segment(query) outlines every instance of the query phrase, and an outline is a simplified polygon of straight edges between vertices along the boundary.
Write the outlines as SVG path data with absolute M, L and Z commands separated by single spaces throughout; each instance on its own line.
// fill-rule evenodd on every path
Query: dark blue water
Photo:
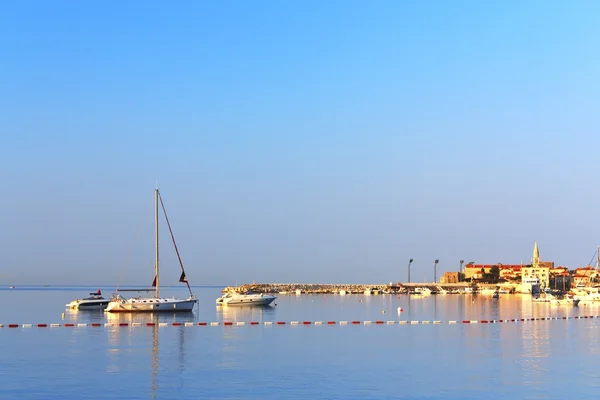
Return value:
M 405 296 L 338 296 L 284 295 L 276 300 L 277 306 L 256 309 L 218 308 L 214 302 L 220 291 L 214 288 L 195 288 L 200 301 L 197 312 L 185 315 L 112 315 L 99 312 L 66 312 L 64 304 L 97 288 L 46 288 L 31 290 L 0 290 L 0 324 L 142 322 L 140 326 L 61 327 L 57 328 L 0 328 L 0 399 L 42 399 L 57 398 L 90 399 L 273 399 L 289 398 L 336 399 L 402 398 L 423 399 L 496 399 L 509 397 L 523 399 L 592 398 L 598 391 L 599 319 L 575 319 L 494 324 L 449 324 L 448 321 L 515 318 L 600 315 L 600 307 L 572 307 L 532 304 L 529 296 L 507 295 L 498 300 L 483 296 L 446 295 L 416 299 Z M 291 321 L 323 321 L 384 320 L 442 321 L 438 324 L 348 325 L 289 325 Z M 199 321 L 259 321 L 260 325 L 230 326 L 197 326 Z M 184 290 L 165 289 L 165 295 L 185 296 Z M 263 325 L 265 321 L 287 321 L 286 325 Z M 145 326 L 148 321 L 170 323 L 165 326 Z M 175 322 L 193 322 L 195 326 L 171 326 Z

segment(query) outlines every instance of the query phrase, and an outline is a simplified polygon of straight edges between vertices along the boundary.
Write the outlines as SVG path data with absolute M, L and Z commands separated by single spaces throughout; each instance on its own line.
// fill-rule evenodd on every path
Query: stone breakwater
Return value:
M 497 288 L 501 287 L 507 291 L 514 292 L 514 285 L 471 285 L 464 282 L 451 284 L 419 283 L 362 284 L 318 284 L 296 283 L 259 283 L 245 284 L 238 287 L 231 286 L 223 289 L 223 292 L 231 291 L 240 292 L 252 291 L 256 293 L 287 294 L 400 294 L 411 293 L 417 288 L 427 288 L 433 293 L 445 292 L 452 293 L 472 293 L 484 289 Z
M 258 293 L 297 294 L 295 293 L 312 294 L 364 294 L 366 290 L 375 293 L 397 293 L 402 287 L 382 284 L 310 284 L 288 283 L 272 283 L 268 284 L 247 284 L 237 287 L 228 287 L 222 291 L 232 290 L 242 292 L 249 290 Z

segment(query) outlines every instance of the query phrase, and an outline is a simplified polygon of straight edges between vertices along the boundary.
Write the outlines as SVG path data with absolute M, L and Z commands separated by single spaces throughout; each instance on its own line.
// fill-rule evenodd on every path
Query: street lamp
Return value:
M 437 272 L 436 267 L 437 269 L 437 265 L 439 261 L 437 258 L 434 263 L 434 283 L 438 282 L 437 281 Z
M 410 279 L 410 268 L 411 264 L 413 261 L 412 257 L 410 260 L 409 258 L 408 271 L 408 282 L 409 284 L 411 280 Z
M 459 282 L 460 282 L 464 279 L 464 275 L 463 266 L 464 260 L 461 259 L 460 262 L 460 267 Z M 460 276 L 461 275 L 463 276 Z

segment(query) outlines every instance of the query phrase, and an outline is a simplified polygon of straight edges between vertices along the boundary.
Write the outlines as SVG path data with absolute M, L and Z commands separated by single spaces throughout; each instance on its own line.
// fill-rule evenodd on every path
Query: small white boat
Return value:
M 98 291 L 94 293 L 90 293 L 90 296 L 82 299 L 76 299 L 65 305 L 70 309 L 83 311 L 86 310 L 104 310 L 107 306 L 110 300 L 103 297 L 99 288 Z
M 554 298 L 550 300 L 550 303 L 556 305 L 571 305 L 576 306 L 578 305 L 580 301 L 579 299 L 575 299 L 572 297 L 565 296 L 564 298 Z
M 416 296 L 428 296 L 432 294 L 431 290 L 429 288 L 423 287 L 417 287 L 412 294 Z
M 534 297 L 536 298 L 532 298 L 532 302 L 537 303 L 549 303 L 551 302 L 551 298 L 549 297 Z
M 228 291 L 220 297 L 216 299 L 216 305 L 230 305 L 259 306 L 266 306 L 271 304 L 277 297 L 273 295 L 253 293 L 251 291 L 247 291 L 243 293 L 239 293 L 234 291 Z
M 532 302 L 539 303 L 549 303 L 555 305 L 570 305 L 577 306 L 581 300 L 570 296 L 566 296 L 562 298 L 556 297 L 549 293 L 546 293 L 545 296 L 536 297 L 532 299 Z
M 600 294 L 596 288 L 577 288 L 569 292 L 573 294 L 573 298 L 580 300 L 579 304 L 583 305 L 598 304 L 600 301 Z

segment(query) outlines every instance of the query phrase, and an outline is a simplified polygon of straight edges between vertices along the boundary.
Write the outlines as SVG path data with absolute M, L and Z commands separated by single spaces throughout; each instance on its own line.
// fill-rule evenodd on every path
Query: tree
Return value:
M 490 270 L 490 273 L 492 282 L 498 282 L 500 277 L 500 270 L 498 266 L 497 265 L 493 265 Z

